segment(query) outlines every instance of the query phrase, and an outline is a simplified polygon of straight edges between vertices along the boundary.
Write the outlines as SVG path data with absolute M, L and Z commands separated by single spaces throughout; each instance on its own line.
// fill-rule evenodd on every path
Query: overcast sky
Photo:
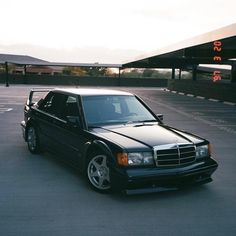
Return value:
M 1 34 L 0 41 L 0 53 L 22 54 L 32 56 L 51 61 L 70 62 L 83 62 L 120 63 L 127 60 L 148 52 L 156 50 L 186 39 L 236 22 L 236 0 L 164 0 L 160 1 L 156 0 L 0 0 L 0 7 L 1 11 L 0 18 L 1 25 L 0 30 Z

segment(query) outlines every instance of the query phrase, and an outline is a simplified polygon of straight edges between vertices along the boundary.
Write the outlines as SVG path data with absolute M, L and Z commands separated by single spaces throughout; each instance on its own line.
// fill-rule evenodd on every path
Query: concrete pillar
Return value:
M 231 74 L 231 83 L 236 83 L 236 63 L 234 62 L 232 63 Z
M 121 86 L 121 68 L 119 68 L 118 82 L 118 86 Z
M 182 71 L 182 69 L 179 69 L 179 81 L 181 79 Z
M 25 64 L 24 67 L 24 84 L 27 84 L 27 68 Z
M 175 68 L 172 68 L 172 77 L 170 78 L 175 79 Z
M 192 77 L 193 81 L 196 81 L 197 79 L 197 65 L 193 65 L 192 68 Z
M 9 87 L 9 73 L 8 62 L 5 62 L 5 77 L 6 87 Z

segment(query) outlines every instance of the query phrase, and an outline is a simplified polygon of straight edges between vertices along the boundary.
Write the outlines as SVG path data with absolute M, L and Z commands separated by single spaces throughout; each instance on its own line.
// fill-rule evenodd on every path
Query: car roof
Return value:
M 96 88 L 98 89 L 91 88 L 93 89 L 81 88 L 59 88 L 54 90 L 54 91 L 59 92 L 69 93 L 72 94 L 85 96 L 84 95 L 90 96 L 99 95 L 134 95 L 131 93 L 126 92 L 122 91 L 109 89 L 104 89 Z

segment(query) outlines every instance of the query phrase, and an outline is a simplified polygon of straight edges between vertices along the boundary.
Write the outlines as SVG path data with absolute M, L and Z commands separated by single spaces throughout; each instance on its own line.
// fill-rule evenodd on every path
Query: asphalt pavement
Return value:
M 0 235 L 6 236 L 63 235 L 68 236 L 77 235 L 81 236 L 86 235 L 124 235 L 135 236 L 154 235 L 163 236 L 168 235 L 195 236 L 236 236 L 236 111 L 236 106 L 172 93 L 159 88 L 115 88 L 136 93 L 157 113 L 164 113 L 164 123 L 191 132 L 210 140 L 213 146 L 213 156 L 219 162 L 219 167 L 213 176 L 213 182 L 206 185 L 173 192 L 128 196 L 120 194 L 100 194 L 91 190 L 81 175 L 75 170 L 56 160 L 55 156 L 47 153 L 36 155 L 30 154 L 21 134 L 20 123 L 23 118 L 23 105 L 32 86 L 11 86 L 7 88 L 0 84 Z

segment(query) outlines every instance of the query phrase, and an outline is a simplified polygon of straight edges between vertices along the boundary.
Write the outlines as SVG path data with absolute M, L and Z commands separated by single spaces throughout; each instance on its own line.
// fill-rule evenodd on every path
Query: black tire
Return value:
M 86 168 L 86 174 L 88 182 L 93 189 L 101 193 L 106 193 L 110 192 L 111 188 L 110 175 L 110 171 L 108 166 L 107 165 L 107 156 L 103 154 L 94 154 L 89 157 Z
M 37 131 L 35 127 L 34 126 L 30 126 L 27 131 L 27 140 L 28 148 L 31 153 L 36 154 L 40 153 L 41 151 L 40 143 Z

